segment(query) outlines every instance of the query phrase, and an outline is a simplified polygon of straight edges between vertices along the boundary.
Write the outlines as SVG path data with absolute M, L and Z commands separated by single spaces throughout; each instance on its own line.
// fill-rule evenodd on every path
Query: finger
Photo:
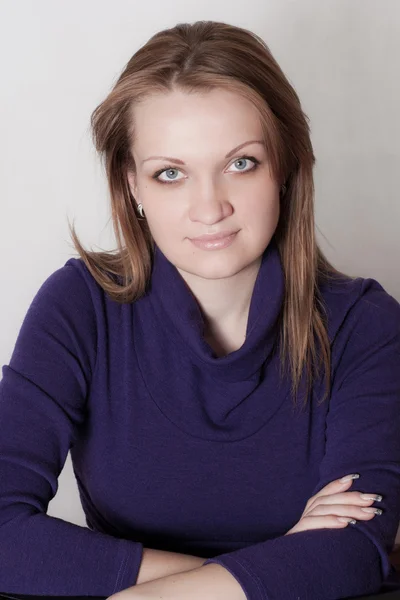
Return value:
M 334 494 L 327 496 L 322 496 L 315 498 L 313 502 L 308 505 L 303 512 L 302 517 L 304 516 L 314 509 L 314 507 L 323 504 L 345 504 L 363 506 L 371 506 L 375 501 L 379 501 L 374 499 L 375 494 L 368 494 L 370 497 L 370 499 L 363 499 L 361 496 L 361 492 L 346 492 L 342 493 Z
M 375 502 L 380 500 L 373 498 L 377 495 L 373 493 L 368 493 L 369 499 L 363 499 L 361 496 L 361 492 L 357 491 L 352 492 L 348 491 L 340 493 L 317 497 L 314 501 L 313 505 L 308 507 L 307 512 L 315 506 L 322 504 L 347 504 L 363 506 L 369 506 Z
M 351 517 L 357 519 L 370 520 L 374 518 L 378 513 L 369 512 L 365 512 L 361 509 L 364 507 L 358 506 L 337 504 L 327 505 L 320 504 L 316 506 L 310 513 L 308 513 L 307 517 L 312 516 L 330 515 Z M 376 510 L 381 511 L 381 509 L 373 509 Z
M 313 504 L 316 499 L 324 496 L 333 494 L 344 491 L 351 487 L 354 480 L 355 479 L 351 479 L 345 482 L 341 482 L 339 478 L 338 480 L 333 481 L 329 483 L 325 486 L 317 493 L 311 497 L 309 499 L 306 504 L 306 509 L 308 509 L 312 503 Z
M 344 522 L 338 521 L 338 517 L 331 515 L 326 516 L 311 516 L 303 518 L 292 528 L 288 531 L 285 535 L 298 532 L 316 529 L 335 528 L 346 528 L 349 524 L 348 522 Z

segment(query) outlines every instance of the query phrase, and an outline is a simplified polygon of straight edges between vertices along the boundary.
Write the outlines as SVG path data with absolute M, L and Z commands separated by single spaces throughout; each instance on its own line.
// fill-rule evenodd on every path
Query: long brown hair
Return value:
M 272 173 L 279 184 L 285 184 L 287 190 L 280 198 L 280 218 L 275 234 L 284 270 L 285 292 L 281 315 L 280 344 L 281 377 L 288 365 L 293 397 L 298 391 L 306 367 L 307 389 L 304 399 L 305 403 L 314 377 L 319 376 L 319 368 L 323 366 L 326 379 L 325 399 L 330 392 L 331 376 L 331 357 L 325 309 L 319 287 L 320 282 L 351 277 L 336 270 L 323 254 L 315 239 L 313 168 L 315 161 L 307 117 L 302 110 L 298 96 L 262 39 L 251 31 L 221 22 L 199 21 L 192 24 L 182 23 L 154 34 L 130 59 L 110 93 L 91 115 L 93 141 L 105 168 L 111 200 L 111 215 L 118 248 L 115 252 L 86 251 L 79 241 L 73 226 L 69 225 L 74 246 L 92 275 L 108 295 L 117 302 L 133 302 L 145 293 L 151 274 L 154 245 L 146 220 L 138 220 L 134 200 L 128 184 L 127 173 L 136 169 L 130 149 L 136 139 L 131 107 L 152 93 L 166 93 L 179 89 L 187 93 L 224 88 L 242 95 L 256 106 L 259 112 Z

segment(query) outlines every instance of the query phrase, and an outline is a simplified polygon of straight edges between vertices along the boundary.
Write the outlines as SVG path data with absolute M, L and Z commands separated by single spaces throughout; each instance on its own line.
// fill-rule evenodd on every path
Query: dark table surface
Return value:
M 11 593 L 11 594 L 0 592 L 0 599 L 17 600 L 52 600 L 56 598 L 68 600 L 104 600 L 108 597 L 98 596 L 54 596 L 32 595 L 24 595 Z M 386 591 L 382 593 L 367 596 L 357 597 L 357 600 L 400 600 L 400 589 L 392 591 Z
M 104 600 L 108 597 L 100 596 L 56 596 L 34 595 L 25 595 L 12 593 L 8 593 L 0 592 L 0 599 L 19 600 L 52 600 L 55 598 L 61 599 L 76 600 Z
M 108 597 L 98 596 L 54 596 L 32 595 L 9 594 L 5 593 L 0 593 L 0 599 L 17 600 L 52 600 L 55 598 L 69 600 L 104 600 Z M 396 590 L 368 596 L 358 596 L 356 600 L 400 600 L 400 590 Z

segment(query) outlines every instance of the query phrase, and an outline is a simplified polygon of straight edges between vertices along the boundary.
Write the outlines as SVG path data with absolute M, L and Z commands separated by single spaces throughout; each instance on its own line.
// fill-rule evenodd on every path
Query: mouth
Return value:
M 207 250 L 213 250 L 222 249 L 230 246 L 236 237 L 238 231 L 224 231 L 217 234 L 205 235 L 200 236 L 195 238 L 189 238 L 192 243 L 197 247 Z

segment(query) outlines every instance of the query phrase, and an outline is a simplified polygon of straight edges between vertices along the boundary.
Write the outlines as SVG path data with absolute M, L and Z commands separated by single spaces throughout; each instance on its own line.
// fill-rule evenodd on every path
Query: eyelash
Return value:
M 159 183 L 168 185 L 178 183 L 183 180 L 172 180 L 168 182 L 157 179 L 162 173 L 170 169 L 173 170 L 180 170 L 175 167 L 169 165 L 159 170 L 151 177 Z M 255 163 L 253 167 L 243 172 L 243 174 L 254 172 L 258 167 L 261 164 L 259 160 L 252 156 L 243 155 L 236 159 L 232 164 L 240 160 L 246 159 L 251 161 Z

